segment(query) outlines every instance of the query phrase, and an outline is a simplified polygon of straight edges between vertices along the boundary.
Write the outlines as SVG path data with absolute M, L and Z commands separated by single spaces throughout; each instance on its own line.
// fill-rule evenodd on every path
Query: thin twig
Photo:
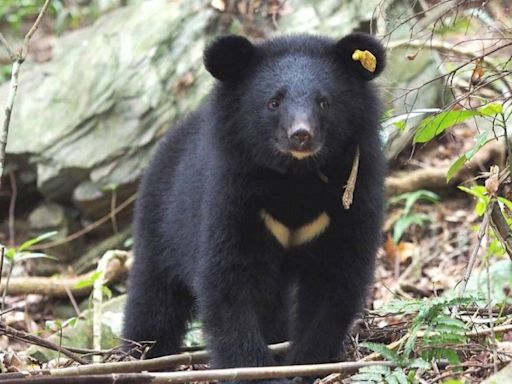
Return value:
M 7 294 L 7 292 L 11 277 L 14 265 L 14 260 L 10 260 L 9 267 L 9 269 L 2 294 L 2 298 L 0 307 L 0 311 L 3 312 L 5 307 L 5 302 Z
M 18 87 L 19 72 L 22 61 L 16 60 L 13 64 L 9 92 L 4 113 L 4 120 L 1 128 L 0 135 L 0 189 L 1 187 L 1 177 L 3 173 L 5 161 L 5 153 L 7 142 L 8 133 L 14 102 Z
M 38 28 L 40 24 L 42 19 L 46 13 L 48 9 L 51 2 L 51 0 L 46 0 L 36 19 L 34 23 L 28 32 L 25 36 L 23 44 L 22 52 L 21 52 L 23 59 L 25 58 L 28 50 L 28 44 L 33 35 L 36 31 Z
M 48 340 L 25 332 L 17 330 L 7 325 L 2 321 L 0 321 L 0 334 L 6 335 L 7 337 L 23 341 L 29 343 L 34 344 L 53 350 L 58 351 L 67 356 L 73 360 L 81 364 L 87 364 L 88 362 L 79 356 L 71 352 L 65 348 L 54 343 Z
M 489 268 L 489 258 L 487 258 L 486 263 L 486 274 L 487 280 L 486 284 L 488 300 L 488 310 L 489 324 L 489 328 L 491 332 L 491 344 L 493 360 L 493 365 L 494 373 L 497 373 L 498 369 L 497 344 L 496 337 L 494 329 L 494 318 L 492 308 L 491 285 L 490 279 L 491 279 Z
M 5 253 L 5 248 L 1 243 L 0 246 L 0 284 L 1 284 L 3 269 Z M 1 317 L 1 313 L 0 315 Z
M 75 298 L 69 287 L 65 285 L 64 288 L 65 292 L 68 297 L 77 316 L 80 316 L 81 312 L 81 311 Z
M 468 282 L 474 267 L 483 237 L 484 237 L 488 226 L 490 221 L 491 214 L 495 201 L 491 200 L 485 212 L 480 229 L 477 236 L 477 242 L 474 247 L 472 252 L 467 266 L 465 272 L 463 279 L 459 288 L 458 296 L 461 297 L 464 295 L 466 288 Z M 456 311 L 452 312 L 455 313 Z
M 12 63 L 13 62 L 16 60 L 16 55 L 13 49 L 5 38 L 1 32 L 0 33 L 0 44 L 3 45 L 7 52 Z
M 9 205 L 9 215 L 8 219 L 9 237 L 9 246 L 14 248 L 15 242 L 15 212 L 17 196 L 17 183 L 15 174 L 13 169 L 9 173 L 11 188 L 11 195 Z

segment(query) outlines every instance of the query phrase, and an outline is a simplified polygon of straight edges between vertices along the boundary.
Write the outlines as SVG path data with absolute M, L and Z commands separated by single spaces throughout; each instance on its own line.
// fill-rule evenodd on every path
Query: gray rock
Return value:
M 76 220 L 72 218 L 72 213 L 67 210 L 62 206 L 53 202 L 44 202 L 39 205 L 30 213 L 28 218 L 29 228 L 29 237 L 33 238 L 44 233 L 56 231 L 58 233 L 53 237 L 48 240 L 53 241 L 64 239 L 71 233 L 78 229 Z M 67 262 L 78 256 L 83 245 L 83 238 L 78 238 L 71 243 L 66 242 L 45 251 L 48 255 L 58 257 L 60 261 Z M 40 275 L 46 275 L 57 272 L 58 264 L 51 260 L 39 259 L 36 261 L 32 262 L 31 272 Z
M 42 231 L 47 231 L 59 229 L 67 226 L 67 221 L 64 210 L 62 207 L 55 203 L 50 203 L 41 205 L 34 210 L 29 216 L 29 222 L 31 230 Z

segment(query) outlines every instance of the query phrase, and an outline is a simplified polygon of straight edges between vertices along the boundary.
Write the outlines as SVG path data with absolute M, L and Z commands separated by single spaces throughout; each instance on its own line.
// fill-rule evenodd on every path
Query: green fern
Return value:
M 460 297 L 447 296 L 427 299 L 403 300 L 395 299 L 376 312 L 387 314 L 392 313 L 396 315 L 415 315 L 410 326 L 408 339 L 399 351 L 390 350 L 385 344 L 366 342 L 362 342 L 361 346 L 380 354 L 383 358 L 397 365 L 396 369 L 392 370 L 388 367 L 380 366 L 365 367 L 352 377 L 352 382 L 360 384 L 373 384 L 377 383 L 394 384 L 400 384 L 412 382 L 416 369 L 430 369 L 430 362 L 434 359 L 446 359 L 451 364 L 456 364 L 460 362 L 457 351 L 449 346 L 464 344 L 467 340 L 465 322 L 450 316 L 451 309 L 456 306 L 475 305 L 481 298 L 473 296 Z M 418 333 L 423 330 L 425 335 L 418 341 Z M 406 374 L 408 370 L 410 379 Z
M 407 376 L 402 368 L 396 368 L 393 370 L 386 366 L 374 365 L 376 366 L 368 366 L 360 368 L 359 372 L 351 377 L 351 382 L 355 384 L 379 384 L 383 383 L 388 384 L 408 384 L 412 382 Z

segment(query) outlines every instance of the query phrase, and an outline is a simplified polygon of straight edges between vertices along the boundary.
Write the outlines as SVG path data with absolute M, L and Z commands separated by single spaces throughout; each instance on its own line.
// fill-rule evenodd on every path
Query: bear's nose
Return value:
M 306 145 L 311 141 L 312 137 L 311 133 L 307 130 L 302 128 L 297 130 L 290 135 L 290 140 L 295 144 L 301 146 L 301 147 Z

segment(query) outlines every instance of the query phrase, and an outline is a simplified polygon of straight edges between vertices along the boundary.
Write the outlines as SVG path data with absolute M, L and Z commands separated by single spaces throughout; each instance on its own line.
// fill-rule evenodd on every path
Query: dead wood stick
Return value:
M 354 156 L 353 164 L 351 170 L 344 192 L 342 196 L 342 202 L 344 209 L 348 210 L 352 204 L 355 187 L 357 178 L 359 163 L 360 155 L 360 151 L 358 147 Z
M 77 283 L 89 279 L 94 272 L 84 274 L 74 277 L 64 277 L 60 276 L 54 277 L 23 277 L 11 278 L 8 287 L 8 295 L 39 294 L 54 297 L 59 297 L 63 298 L 68 296 L 67 291 L 71 292 L 75 297 L 83 297 L 89 295 L 92 290 L 92 285 L 81 287 L 77 287 Z M 125 276 L 127 271 L 126 266 L 123 259 L 116 257 L 109 261 L 105 275 L 105 279 L 107 283 L 114 283 L 119 281 Z M 0 291 L 3 291 L 6 282 L 0 281 Z
M 321 376 L 336 372 L 352 373 L 363 367 L 372 365 L 395 366 L 395 364 L 384 361 L 376 361 L 374 362 L 346 362 L 319 364 L 283 366 L 236 368 L 193 371 L 183 371 L 164 373 L 140 373 L 114 374 L 110 373 L 94 375 L 65 375 L 57 377 L 33 376 L 28 378 L 29 373 L 19 372 L 27 375 L 25 379 L 2 376 L 0 382 L 7 384 L 18 383 L 53 383 L 57 384 L 78 383 L 180 383 L 203 381 L 233 381 L 263 379 L 280 378 L 300 376 Z
M 497 141 L 493 141 L 482 148 L 475 156 L 454 178 L 447 182 L 446 178 L 449 167 L 432 167 L 414 170 L 406 173 L 404 172 L 400 175 L 388 176 L 386 179 L 386 191 L 389 196 L 394 196 L 402 193 L 414 191 L 421 189 L 446 189 L 458 185 L 466 179 L 473 177 L 482 169 L 484 164 L 500 164 L 503 162 L 505 151 L 503 143 Z

